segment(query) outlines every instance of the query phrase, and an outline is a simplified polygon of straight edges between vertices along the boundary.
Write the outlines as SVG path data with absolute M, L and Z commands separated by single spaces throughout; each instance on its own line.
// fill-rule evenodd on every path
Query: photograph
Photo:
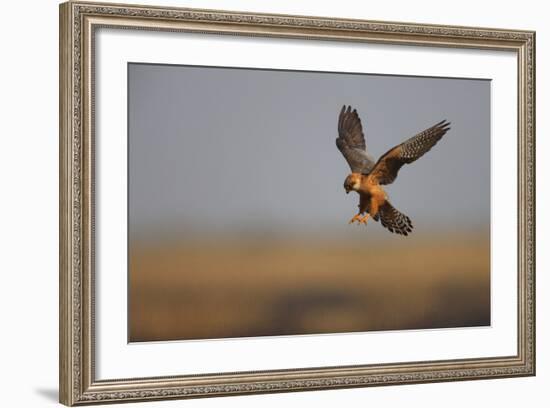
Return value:
M 59 211 L 58 296 L 59 401 L 66 406 L 126 402 L 152 401 L 414 384 L 413 390 L 420 384 L 536 376 L 535 278 L 536 260 L 535 161 L 536 27 L 491 14 L 489 19 L 478 19 L 479 8 L 467 19 L 436 7 L 414 7 L 402 15 L 383 3 L 387 15 L 365 10 L 254 9 L 132 4 L 108 4 L 74 0 L 59 4 L 59 137 L 58 154 Z
M 386 75 L 371 73 L 307 71 L 129 62 L 127 66 L 128 122 L 128 342 L 215 339 L 491 326 L 491 80 L 486 78 L 463 78 Z

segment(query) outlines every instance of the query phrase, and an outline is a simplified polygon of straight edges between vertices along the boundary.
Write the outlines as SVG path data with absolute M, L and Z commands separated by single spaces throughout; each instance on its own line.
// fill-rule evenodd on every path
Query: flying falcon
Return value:
M 450 128 L 450 123 L 444 120 L 421 132 L 391 149 L 380 157 L 376 163 L 367 152 L 365 140 L 360 119 L 356 110 L 344 105 L 340 113 L 338 121 L 338 137 L 335 143 L 351 168 L 351 172 L 345 180 L 344 185 L 346 192 L 355 191 L 360 195 L 359 212 L 349 221 L 350 225 L 356 221 L 360 224 L 366 224 L 370 215 L 375 221 L 380 220 L 382 225 L 391 232 L 407 236 L 412 230 L 413 226 L 409 217 L 394 208 L 389 201 L 387 195 L 381 186 L 391 184 L 396 178 L 401 167 L 405 164 L 410 164 L 428 152 L 443 136 Z

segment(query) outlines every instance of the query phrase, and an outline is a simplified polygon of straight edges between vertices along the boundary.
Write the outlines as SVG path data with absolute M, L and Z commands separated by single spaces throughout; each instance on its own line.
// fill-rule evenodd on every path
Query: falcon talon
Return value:
M 369 214 L 367 214 L 367 215 L 359 219 L 359 224 L 363 224 L 367 225 L 368 217 L 369 219 Z
M 421 132 L 389 150 L 376 161 L 367 153 L 365 139 L 360 118 L 356 110 L 344 105 L 340 112 L 338 120 L 338 137 L 336 141 L 337 147 L 343 155 L 350 167 L 351 173 L 345 179 L 344 186 L 345 192 L 355 191 L 360 195 L 359 213 L 350 220 L 349 225 L 358 220 L 358 225 L 367 223 L 369 216 L 381 222 L 382 226 L 391 232 L 407 236 L 414 229 L 410 218 L 393 207 L 389 201 L 386 193 L 381 186 L 393 183 L 397 177 L 399 171 L 403 165 L 412 163 L 429 151 L 447 132 L 450 128 L 450 122 L 444 120 Z M 368 214 L 361 218 L 360 214 Z

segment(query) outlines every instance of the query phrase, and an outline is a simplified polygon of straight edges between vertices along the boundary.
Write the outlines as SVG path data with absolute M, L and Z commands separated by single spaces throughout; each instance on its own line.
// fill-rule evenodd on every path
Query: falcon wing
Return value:
M 432 148 L 443 136 L 450 128 L 450 122 L 442 121 L 425 130 L 402 143 L 394 147 L 380 157 L 369 175 L 380 184 L 391 184 L 396 178 L 401 167 L 405 164 L 409 164 L 420 158 Z
M 338 121 L 338 132 L 339 136 L 336 140 L 336 144 L 338 148 L 343 155 L 350 167 L 352 172 L 366 174 L 374 167 L 374 160 L 367 154 L 365 141 L 360 118 L 355 109 L 351 110 L 351 106 L 346 107 L 344 104 L 340 113 Z

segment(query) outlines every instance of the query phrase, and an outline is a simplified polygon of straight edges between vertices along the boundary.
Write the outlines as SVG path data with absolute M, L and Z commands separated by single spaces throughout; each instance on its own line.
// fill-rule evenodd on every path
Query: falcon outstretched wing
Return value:
M 404 142 L 394 147 L 381 156 L 370 173 L 374 180 L 380 184 L 391 184 L 396 178 L 401 167 L 405 164 L 409 164 L 420 158 L 432 148 L 443 136 L 450 128 L 450 123 L 444 120 L 412 137 Z
M 366 145 L 361 123 L 358 113 L 355 109 L 351 110 L 351 106 L 346 107 L 344 104 L 339 115 L 338 124 L 338 132 L 339 136 L 336 140 L 336 144 L 338 148 L 343 155 L 350 167 L 353 173 L 361 173 L 365 174 L 371 171 L 374 165 L 374 160 L 368 154 L 366 150 Z

